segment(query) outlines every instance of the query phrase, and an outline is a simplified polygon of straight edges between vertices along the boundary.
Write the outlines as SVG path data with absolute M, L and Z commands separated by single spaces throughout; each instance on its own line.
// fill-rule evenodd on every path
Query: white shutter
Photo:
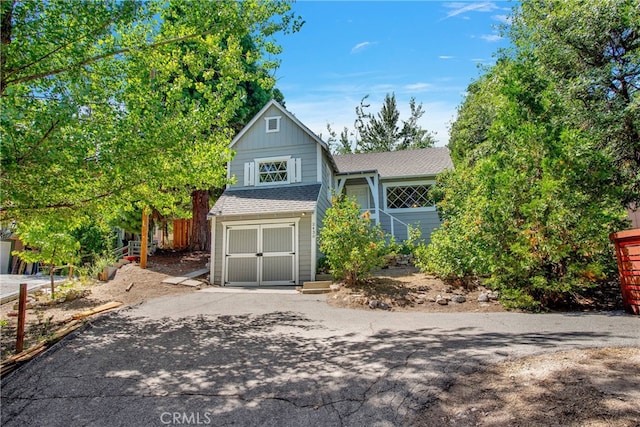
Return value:
M 251 186 L 255 185 L 255 171 L 254 162 L 245 162 L 244 167 L 244 186 Z
M 301 158 L 296 158 L 294 159 L 295 169 L 295 173 L 294 178 L 295 176 L 294 182 L 300 182 L 302 181 L 301 164 Z

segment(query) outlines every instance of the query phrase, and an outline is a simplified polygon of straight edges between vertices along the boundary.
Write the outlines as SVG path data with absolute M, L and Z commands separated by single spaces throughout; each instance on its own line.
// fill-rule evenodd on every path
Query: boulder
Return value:
M 463 295 L 456 295 L 451 298 L 452 303 L 453 302 L 458 303 L 463 303 L 467 300 L 466 299 Z

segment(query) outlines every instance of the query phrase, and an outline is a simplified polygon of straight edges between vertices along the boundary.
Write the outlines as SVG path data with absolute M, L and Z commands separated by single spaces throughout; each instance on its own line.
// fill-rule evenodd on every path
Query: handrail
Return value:
M 360 211 L 364 212 L 369 211 L 373 218 L 377 213 L 377 212 L 385 214 L 390 220 L 390 231 L 392 236 L 395 237 L 395 232 L 394 221 L 402 225 L 406 228 L 406 234 L 408 239 L 409 235 L 409 225 L 398 219 L 396 217 L 381 209 L 370 208 L 372 209 L 363 209 Z M 377 219 L 379 220 L 379 216 Z
M 125 255 L 130 256 L 139 256 L 141 252 L 141 241 L 129 241 L 127 246 L 116 248 L 113 252 L 114 256 L 117 261 L 124 257 Z M 153 254 L 157 248 L 157 241 L 147 242 L 148 253 Z

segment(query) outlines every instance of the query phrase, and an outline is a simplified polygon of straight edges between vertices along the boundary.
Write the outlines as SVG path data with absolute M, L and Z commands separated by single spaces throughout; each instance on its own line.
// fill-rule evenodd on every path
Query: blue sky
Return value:
M 306 21 L 300 32 L 283 36 L 277 40 L 285 51 L 280 55 L 281 65 L 276 74 L 277 86 L 284 94 L 287 109 L 313 131 L 327 139 L 326 123 L 339 133 L 345 125 L 352 130 L 355 117 L 355 108 L 368 93 L 369 112 L 378 113 L 386 93 L 395 93 L 401 119 L 409 119 L 409 101 L 412 96 L 426 111 L 420 122 L 421 127 L 436 133 L 437 147 L 448 143 L 450 125 L 470 83 L 482 74 L 479 66 L 493 64 L 497 50 L 508 46 L 508 40 L 500 37 L 498 25 L 506 23 L 514 3 L 510 1 L 470 1 L 454 2 L 432 1 L 297 1 L 292 9 Z

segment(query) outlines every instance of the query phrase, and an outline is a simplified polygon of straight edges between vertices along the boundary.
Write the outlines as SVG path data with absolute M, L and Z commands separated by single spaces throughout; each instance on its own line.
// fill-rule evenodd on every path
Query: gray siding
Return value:
M 327 197 L 323 197 L 327 194 L 328 189 L 324 184 L 321 190 L 319 199 L 317 204 L 316 213 L 316 231 L 317 236 L 316 241 L 316 258 L 319 259 L 324 255 L 320 252 L 319 245 L 319 238 L 320 232 L 323 226 L 323 221 L 326 215 L 326 211 L 331 207 L 331 201 Z
M 391 215 L 404 223 L 414 227 L 419 226 L 421 233 L 421 238 L 427 243 L 429 243 L 431 234 L 441 223 L 441 222 L 436 211 L 431 212 L 418 212 L 396 213 L 391 213 Z M 394 223 L 394 233 L 396 237 L 396 242 L 399 243 L 407 239 L 407 227 L 397 222 Z M 386 215 L 382 214 L 380 218 L 380 222 L 383 229 L 386 233 L 391 233 L 390 218 Z
M 392 234 L 392 228 L 391 223 L 393 220 L 393 233 L 397 242 L 400 242 L 408 238 L 407 229 L 406 225 L 416 226 L 420 229 L 422 238 L 428 243 L 432 232 L 441 224 L 439 217 L 436 211 L 410 210 L 412 211 L 388 211 L 388 215 L 380 211 L 378 215 L 380 224 L 383 230 L 387 234 Z M 383 212 L 385 200 L 384 184 L 397 184 L 402 183 L 402 180 L 385 181 L 381 180 L 378 187 L 379 209 Z M 352 186 L 369 186 L 364 179 L 355 178 L 348 181 L 343 191 Z M 374 203 L 370 195 L 370 208 L 374 209 Z M 407 182 L 415 182 L 417 179 L 412 179 Z M 391 217 L 397 219 L 397 221 L 391 219 Z
M 214 249 L 215 259 L 211 258 L 210 262 L 213 262 L 214 273 L 213 277 L 210 277 L 210 283 L 218 285 L 222 284 L 221 276 L 222 272 L 222 263 L 224 260 L 224 252 L 222 246 L 223 236 L 223 232 L 222 221 L 218 218 L 216 218 L 215 229 L 215 241 L 212 242 L 212 246 Z
M 317 182 L 317 143 L 302 129 L 276 108 L 271 106 L 254 124 L 232 148 L 237 152 L 230 164 L 230 174 L 235 177 L 236 181 L 230 188 L 244 188 L 244 164 L 255 159 L 284 156 L 301 159 L 302 184 L 312 184 Z M 264 117 L 281 116 L 279 132 L 267 133 Z
M 322 187 L 320 192 L 316 209 L 316 261 L 323 256 L 319 248 L 319 237 L 320 231 L 323 225 L 323 221 L 326 215 L 326 211 L 331 207 L 332 201 L 332 193 L 335 189 L 334 184 L 334 174 L 327 154 L 323 150 L 322 183 Z
M 298 242 L 299 245 L 298 249 L 299 253 L 298 259 L 299 265 L 299 284 L 301 284 L 305 281 L 310 281 L 311 279 L 312 269 L 315 269 L 315 260 L 311 260 L 311 215 L 308 215 L 300 219 L 298 234 L 299 241 Z
M 388 211 L 389 214 L 406 224 L 419 227 L 421 232 L 422 239 L 428 244 L 430 240 L 430 236 L 434 229 L 438 227 L 441 223 L 436 210 L 431 211 L 407 211 L 403 212 L 393 211 Z M 395 180 L 391 181 L 381 180 L 379 184 L 379 207 L 384 210 L 385 201 L 384 184 L 400 184 L 403 180 Z M 396 236 L 396 241 L 399 242 L 408 238 L 406 227 L 397 223 L 394 224 L 394 232 Z M 381 224 L 385 232 L 390 232 L 390 218 L 386 215 L 382 214 L 380 218 Z M 425 177 L 426 181 L 436 180 L 432 177 Z M 420 181 L 421 180 L 411 179 L 408 182 Z

